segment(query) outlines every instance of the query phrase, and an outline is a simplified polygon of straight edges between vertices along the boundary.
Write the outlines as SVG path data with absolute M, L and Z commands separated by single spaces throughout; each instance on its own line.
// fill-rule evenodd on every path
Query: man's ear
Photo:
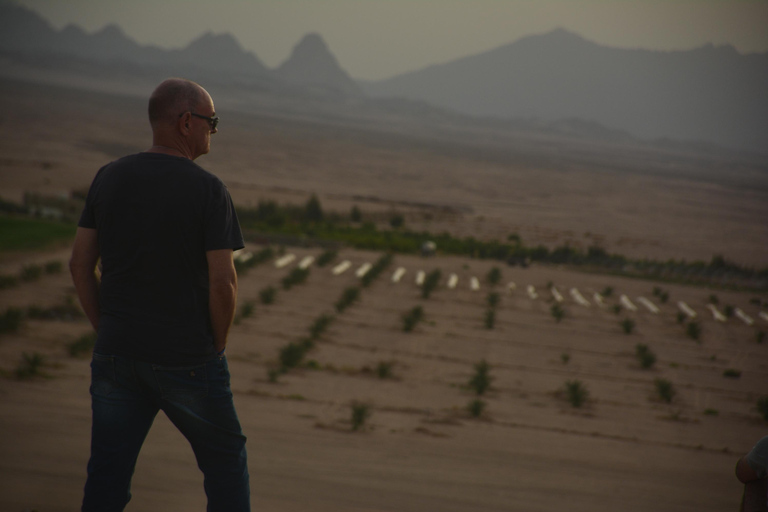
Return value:
M 177 126 L 178 130 L 184 135 L 188 135 L 190 130 L 191 112 L 186 112 L 178 119 Z

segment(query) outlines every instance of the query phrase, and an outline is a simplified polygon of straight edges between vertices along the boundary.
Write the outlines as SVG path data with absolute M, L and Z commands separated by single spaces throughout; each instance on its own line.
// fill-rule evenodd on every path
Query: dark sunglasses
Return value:
M 219 117 L 209 117 L 192 112 L 189 113 L 193 116 L 206 120 L 208 123 L 211 131 L 216 130 L 217 126 L 219 122 Z M 183 113 L 182 113 L 179 117 L 183 116 Z

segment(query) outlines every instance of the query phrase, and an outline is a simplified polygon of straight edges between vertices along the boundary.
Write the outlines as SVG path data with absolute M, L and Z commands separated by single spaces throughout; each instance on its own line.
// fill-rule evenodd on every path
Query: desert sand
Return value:
M 583 273 L 553 266 L 509 267 L 496 262 L 438 255 L 432 258 L 396 254 L 390 267 L 343 313 L 335 314 L 333 305 L 346 287 L 359 283 L 353 271 L 382 254 L 343 248 L 330 267 L 312 266 L 307 282 L 284 291 L 279 282 L 304 255 L 319 256 L 321 248 L 285 248 L 298 258 L 282 269 L 270 261 L 240 275 L 239 303 L 255 302 L 254 314 L 233 326 L 227 351 L 236 403 L 248 441 L 253 510 L 278 511 L 735 511 L 742 491 L 732 472 L 737 459 L 767 432 L 754 404 L 765 392 L 768 343 L 757 344 L 756 331 L 768 329 L 755 298 L 766 304 L 766 293 L 715 289 Z M 693 173 L 702 160 L 639 148 L 590 148 L 567 140 L 552 153 L 512 148 L 471 131 L 467 147 L 428 139 L 417 127 L 381 131 L 221 108 L 222 129 L 201 164 L 224 179 L 239 205 L 270 199 L 299 204 L 317 192 L 325 208 L 346 211 L 354 204 L 371 213 L 404 212 L 408 227 L 502 239 L 515 232 L 527 243 L 590 245 L 595 239 L 611 250 L 636 257 L 704 259 L 719 253 L 740 263 L 766 266 L 768 181 L 760 167 L 732 166 L 713 157 L 702 174 Z M 0 510 L 52 512 L 78 510 L 88 455 L 90 415 L 88 358 L 69 357 L 66 345 L 90 330 L 86 320 L 26 320 L 19 332 L 0 336 L 0 413 Z M 6 81 L 2 85 L 5 117 L 0 125 L 0 195 L 18 201 L 26 190 L 58 195 L 87 187 L 96 170 L 108 160 L 149 146 L 144 100 Z M 161 413 L 147 439 L 136 469 L 130 512 L 205 510 L 202 478 L 188 444 Z M 65 271 L 0 291 L 0 308 L 59 305 L 75 292 Z M 273 383 L 267 378 L 281 347 L 308 334 L 309 326 L 323 313 L 335 318 L 307 357 L 316 367 L 294 369 Z M 475 363 L 487 360 L 493 380 L 482 416 L 472 418 L 465 408 L 476 397 L 467 387 Z M 68 246 L 38 252 L 0 254 L 0 274 L 17 273 L 24 264 L 68 260 Z M 705 306 L 711 294 L 751 315 L 756 324 L 750 327 L 736 317 L 716 322 Z M 10 378 L 25 352 L 45 355 L 44 376 L 28 380 Z M 700 343 L 688 338 L 676 319 L 678 300 L 696 309 L 702 329 Z M 586 385 L 591 397 L 581 409 L 570 406 L 559 391 L 574 378 Z M 423 299 L 414 280 L 418 271 L 442 270 L 441 283 L 429 299 Z M 361 431 L 351 432 L 350 403 L 368 403 L 371 414 Z M 669 405 L 654 397 L 654 378 L 671 380 L 678 394 Z M 487 295 L 494 290 L 501 297 L 493 330 L 483 326 Z M 641 369 L 634 355 L 637 343 L 647 344 L 659 359 L 652 369 Z M 401 315 L 419 305 L 426 317 L 412 332 L 403 332 Z M 564 319 L 555 322 L 550 282 L 563 294 Z M 611 309 L 625 293 L 639 308 L 616 315 Z M 369 370 L 381 362 L 393 362 L 393 378 L 381 379 Z M 270 285 L 278 289 L 274 304 L 260 304 L 258 292 Z M 603 308 L 591 296 L 609 286 L 615 291 Z M 502 282 L 494 288 L 484 278 L 495 265 L 502 271 Z M 656 315 L 636 302 L 641 295 L 654 301 L 661 311 Z M 578 288 L 592 305 L 580 306 L 570 297 L 571 288 Z M 336 277 L 330 268 L 345 259 L 353 266 Z M 635 331 L 625 335 L 619 322 L 627 317 L 635 321 Z M 656 285 L 670 293 L 663 304 L 651 292 Z M 407 270 L 399 283 L 390 278 L 398 266 Z M 452 272 L 460 278 L 454 290 L 446 286 Z M 741 370 L 740 378 L 724 377 L 726 369 Z M 481 290 L 470 289 L 470 278 L 478 277 Z M 529 284 L 539 292 L 534 300 L 525 291 Z M 649 172 L 636 168 L 641 155 Z M 460 133 L 446 129 L 446 141 Z M 598 168 L 598 154 L 608 162 Z

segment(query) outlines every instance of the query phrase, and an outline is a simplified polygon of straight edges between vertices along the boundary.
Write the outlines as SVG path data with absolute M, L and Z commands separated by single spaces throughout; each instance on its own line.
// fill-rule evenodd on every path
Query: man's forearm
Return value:
M 80 303 L 87 317 L 95 330 L 98 331 L 100 314 L 99 297 L 99 283 L 93 268 L 89 270 L 84 267 L 72 267 L 71 271 L 73 282 L 77 292 Z
M 226 345 L 228 333 L 233 320 L 236 306 L 236 298 L 237 286 L 236 281 L 230 281 L 228 282 L 211 284 L 209 295 L 209 307 L 215 348 L 216 352 L 223 351 Z

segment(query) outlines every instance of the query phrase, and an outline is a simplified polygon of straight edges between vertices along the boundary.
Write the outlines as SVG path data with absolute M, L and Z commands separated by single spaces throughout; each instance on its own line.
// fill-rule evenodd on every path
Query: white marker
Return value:
M 620 298 L 620 302 L 623 307 L 631 311 L 637 311 L 637 308 L 626 295 L 622 294 Z
M 398 283 L 406 272 L 406 268 L 400 267 L 393 273 L 392 278 L 392 282 L 394 283 Z
M 479 281 L 477 277 L 472 277 L 470 280 L 470 287 L 472 291 L 477 291 L 480 289 L 480 285 Z
M 356 272 L 356 277 L 361 278 L 372 268 L 372 264 L 367 262 L 360 266 Z
M 685 302 L 681 301 L 680 300 L 677 304 L 679 309 L 684 313 L 690 318 L 696 318 L 697 315 L 695 311 L 688 306 Z
M 455 289 L 458 283 L 458 276 L 454 273 L 452 274 L 451 274 L 448 281 L 447 286 L 450 289 Z
M 644 297 L 641 296 L 636 299 L 653 314 L 658 314 L 660 310 L 659 309 L 655 304 L 648 299 Z
M 298 266 L 302 270 L 306 269 L 311 266 L 314 261 L 314 257 L 310 255 L 309 256 L 305 256 L 300 262 Z
M 527 292 L 530 298 L 534 300 L 536 300 L 538 296 L 534 286 L 532 285 L 528 285 L 527 288 Z
M 296 256 L 293 254 L 287 254 L 280 258 L 275 262 L 275 267 L 278 268 L 282 268 L 286 266 L 295 260 Z
M 335 275 L 339 275 L 346 271 L 351 266 L 351 262 L 348 260 L 346 260 L 340 263 L 332 269 L 332 273 Z
M 571 288 L 570 293 L 573 299 L 579 304 L 585 307 L 590 307 L 591 305 L 582 295 L 578 289 L 576 288 Z

